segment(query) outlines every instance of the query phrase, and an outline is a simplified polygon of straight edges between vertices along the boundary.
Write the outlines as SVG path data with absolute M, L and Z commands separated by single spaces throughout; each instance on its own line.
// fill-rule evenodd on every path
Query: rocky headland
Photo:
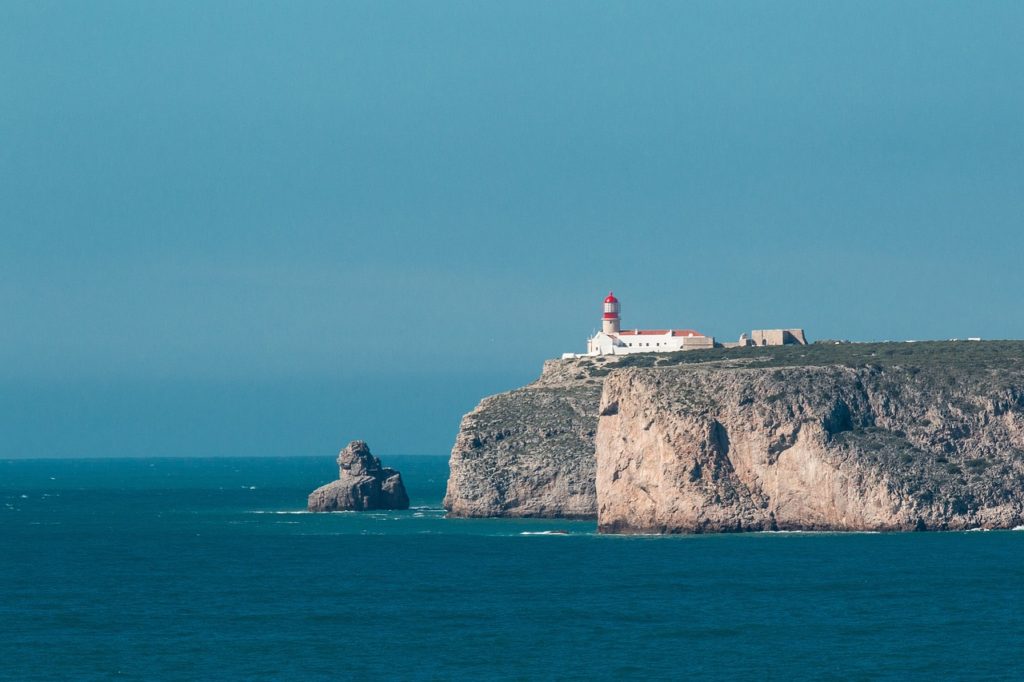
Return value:
M 379 458 L 372 455 L 366 443 L 362 441 L 353 441 L 339 453 L 337 460 L 339 467 L 339 479 L 314 490 L 308 497 L 307 510 L 317 512 L 352 510 L 359 511 L 379 509 L 408 509 L 409 499 L 399 472 L 382 466 Z
M 604 377 L 608 372 L 595 362 L 585 366 L 573 361 L 552 360 L 545 363 L 541 378 L 525 387 L 485 398 L 475 409 L 464 417 L 450 457 L 450 473 L 444 505 L 452 517 L 528 517 L 595 518 L 597 509 L 595 479 L 594 440 L 597 428 L 597 417 Z
M 932 342 L 869 344 L 815 344 L 810 346 L 732 349 L 549 361 L 540 380 L 521 389 L 487 398 L 464 419 L 452 455 L 446 506 L 454 516 L 597 516 L 601 532 L 671 533 L 758 530 L 906 530 L 1016 527 L 1024 522 L 1024 342 Z

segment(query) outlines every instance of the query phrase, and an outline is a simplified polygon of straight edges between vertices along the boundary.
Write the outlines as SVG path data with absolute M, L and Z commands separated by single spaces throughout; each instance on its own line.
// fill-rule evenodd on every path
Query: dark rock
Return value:
M 399 472 L 390 468 L 382 467 L 379 458 L 372 455 L 366 443 L 362 441 L 353 441 L 340 452 L 337 461 L 339 468 L 339 479 L 315 490 L 308 496 L 308 510 L 317 512 L 350 510 L 361 511 L 379 509 L 408 509 L 409 499 Z

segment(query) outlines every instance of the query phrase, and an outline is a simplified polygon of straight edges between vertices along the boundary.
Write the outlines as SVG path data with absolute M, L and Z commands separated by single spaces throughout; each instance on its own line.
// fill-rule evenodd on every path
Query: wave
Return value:
M 550 530 L 546 531 L 524 531 L 519 534 L 522 535 L 527 536 L 534 535 L 540 535 L 544 536 L 557 535 L 569 535 L 569 531 L 555 530 Z
M 355 514 L 364 516 L 368 518 L 381 518 L 398 519 L 404 517 L 403 510 L 341 510 L 317 512 L 306 510 L 250 510 L 245 513 L 257 514 Z M 424 506 L 422 507 L 412 507 L 407 511 L 413 511 L 412 517 L 428 517 L 432 515 L 424 512 L 440 514 L 447 512 L 442 508 Z
M 754 534 L 780 534 L 784 535 L 791 534 L 820 535 L 852 535 L 875 534 L 882 534 L 884 531 L 872 530 L 837 530 L 771 530 L 755 531 Z
M 305 510 L 251 510 L 245 513 L 256 514 L 292 515 L 295 514 L 309 514 L 318 513 Z

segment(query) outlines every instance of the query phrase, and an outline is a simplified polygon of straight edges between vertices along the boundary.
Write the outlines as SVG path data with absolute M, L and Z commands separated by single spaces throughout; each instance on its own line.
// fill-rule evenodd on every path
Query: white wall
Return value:
M 588 354 L 618 355 L 636 353 L 655 352 L 672 352 L 694 348 L 704 348 L 713 347 L 713 341 L 712 337 L 696 336 L 691 337 L 679 336 L 672 336 L 671 333 L 660 335 L 643 334 L 612 337 L 599 331 L 595 336 L 588 340 L 587 350 Z

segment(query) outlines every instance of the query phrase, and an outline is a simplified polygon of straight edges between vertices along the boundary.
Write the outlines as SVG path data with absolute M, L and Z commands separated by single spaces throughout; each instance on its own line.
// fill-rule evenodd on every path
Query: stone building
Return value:
M 749 345 L 760 346 L 801 345 L 807 345 L 803 329 L 792 328 L 794 329 L 752 330 Z

